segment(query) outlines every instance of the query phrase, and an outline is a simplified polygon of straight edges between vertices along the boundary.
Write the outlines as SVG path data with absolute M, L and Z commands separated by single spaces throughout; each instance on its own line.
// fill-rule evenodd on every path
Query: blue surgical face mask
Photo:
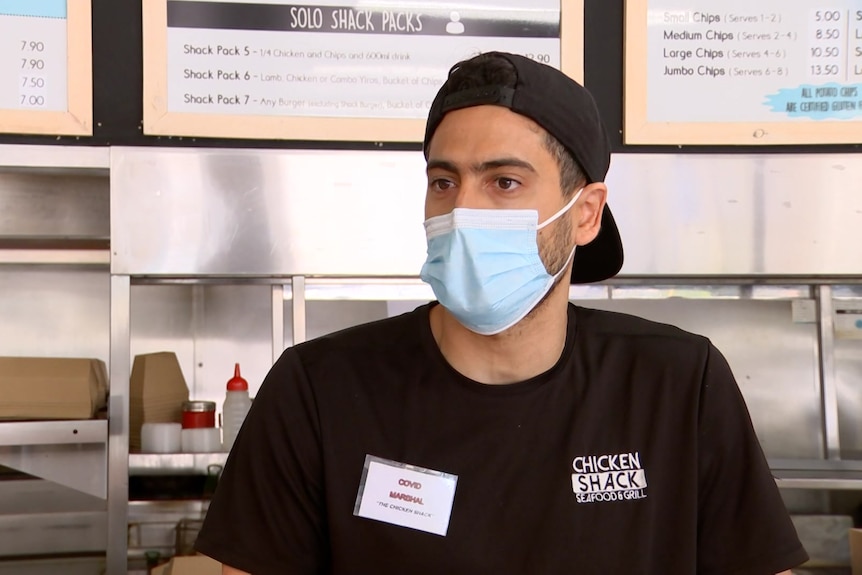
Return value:
M 502 332 L 518 323 L 541 301 L 567 267 L 568 261 L 553 275 L 549 274 L 539 254 L 537 232 L 570 210 L 582 193 L 582 188 L 562 209 L 539 225 L 537 210 L 472 209 L 456 208 L 453 212 L 426 220 L 427 258 L 420 274 L 421 279 L 430 284 L 439 302 L 467 328 L 480 335 L 494 335 Z M 574 255 L 575 245 L 568 259 Z

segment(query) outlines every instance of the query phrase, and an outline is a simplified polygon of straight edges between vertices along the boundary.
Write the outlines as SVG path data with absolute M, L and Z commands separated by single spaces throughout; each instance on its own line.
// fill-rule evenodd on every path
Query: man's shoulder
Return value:
M 647 319 L 629 314 L 583 308 L 578 307 L 576 320 L 578 344 L 583 360 L 597 372 L 616 378 L 635 375 L 639 385 L 646 385 L 647 380 L 663 385 L 671 382 L 676 390 L 683 381 L 702 382 L 712 357 L 719 353 L 707 337 L 686 331 L 676 326 Z
M 617 343 L 641 347 L 646 346 L 659 348 L 671 353 L 677 353 L 682 350 L 699 349 L 705 351 L 711 345 L 707 337 L 686 331 L 676 326 L 651 320 L 625 313 L 606 311 L 575 306 L 579 337 L 601 343 Z

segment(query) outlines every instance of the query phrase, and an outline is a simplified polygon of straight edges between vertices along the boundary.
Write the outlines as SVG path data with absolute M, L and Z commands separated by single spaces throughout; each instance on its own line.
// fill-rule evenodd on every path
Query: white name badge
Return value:
M 452 509 L 457 480 L 458 476 L 367 455 L 354 511 L 354 515 L 444 536 L 447 532 Z

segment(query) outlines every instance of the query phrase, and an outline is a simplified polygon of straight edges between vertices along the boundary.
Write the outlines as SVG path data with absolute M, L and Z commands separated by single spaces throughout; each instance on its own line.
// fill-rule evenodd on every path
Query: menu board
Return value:
M 625 118 L 623 139 L 630 144 L 795 144 L 862 143 L 862 0 L 724 0 L 720 3 L 707 0 L 626 0 Z
M 0 133 L 31 134 L 92 135 L 92 81 L 91 12 L 90 0 L 0 0 Z
M 583 0 L 471 0 L 426 2 L 381 0 L 307 0 L 301 4 L 272 0 L 144 0 L 144 131 L 148 134 L 187 136 L 317 140 L 420 141 L 431 102 L 454 63 L 485 51 L 498 50 L 518 53 L 557 68 L 581 81 L 583 76 Z

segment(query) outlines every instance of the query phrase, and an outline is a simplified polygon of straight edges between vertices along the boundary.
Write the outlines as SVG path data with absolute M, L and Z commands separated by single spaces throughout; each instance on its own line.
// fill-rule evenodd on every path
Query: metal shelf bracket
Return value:
M 27 473 L 102 499 L 107 499 L 107 421 L 8 422 L 0 423 L 0 464 Z

